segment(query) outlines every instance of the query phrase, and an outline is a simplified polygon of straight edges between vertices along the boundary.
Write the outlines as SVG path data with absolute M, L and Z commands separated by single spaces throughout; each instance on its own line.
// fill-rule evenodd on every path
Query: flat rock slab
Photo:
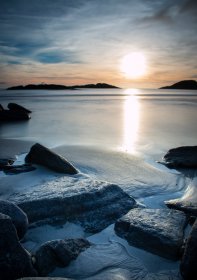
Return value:
M 16 203 L 27 215 L 30 223 L 46 220 L 50 220 L 60 218 L 64 221 L 76 222 L 81 224 L 85 229 L 86 231 L 97 232 L 103 229 L 114 222 L 123 215 L 127 213 L 131 209 L 136 206 L 136 201 L 123 191 L 119 186 L 105 182 L 95 181 L 85 177 L 86 178 L 63 176 L 41 185 L 35 186 L 30 189 L 26 189 L 21 193 L 14 193 L 7 198 L 8 200 Z
M 175 149 L 170 149 L 164 157 L 164 164 L 171 168 L 177 168 L 181 167 L 188 168 L 197 168 L 197 146 L 182 146 L 184 147 L 173 148 Z
M 197 216 L 197 178 L 194 178 L 190 183 L 186 190 L 184 194 L 181 198 L 174 199 L 167 201 L 165 201 L 165 204 L 170 208 L 180 210 L 190 215 Z
M 115 230 L 117 234 L 121 237 L 126 239 L 129 243 L 129 244 L 143 249 L 151 252 L 151 253 L 159 255 L 163 257 L 177 260 L 180 256 L 180 250 L 183 243 L 183 231 L 186 224 L 186 218 L 185 214 L 181 212 L 176 210 L 160 209 L 133 209 L 124 216 L 118 220 L 115 224 Z

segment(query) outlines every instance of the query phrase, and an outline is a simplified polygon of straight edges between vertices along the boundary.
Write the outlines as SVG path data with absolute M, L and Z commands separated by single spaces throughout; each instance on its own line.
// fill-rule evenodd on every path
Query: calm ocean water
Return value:
M 32 140 L 54 148 L 56 152 L 64 156 L 76 166 L 81 172 L 75 179 L 79 185 L 84 175 L 94 179 L 105 180 L 119 185 L 139 202 L 150 208 L 166 208 L 164 201 L 182 196 L 187 188 L 189 180 L 175 170 L 169 170 L 162 165 L 156 163 L 170 148 L 185 145 L 196 145 L 197 133 L 197 91 L 155 90 L 137 90 L 133 89 L 123 90 L 101 90 L 85 89 L 87 90 L 65 91 L 0 91 L 0 102 L 5 108 L 9 102 L 14 102 L 32 110 L 32 117 L 29 121 L 12 123 L 0 123 L 0 139 Z M 97 234 L 89 236 L 89 240 L 95 244 L 91 249 L 84 252 L 66 268 L 58 268 L 50 275 L 57 277 L 69 277 L 79 279 L 112 279 L 112 276 L 123 279 L 138 279 L 142 279 L 141 274 L 158 273 L 154 279 L 163 279 L 163 271 L 165 270 L 167 276 L 172 276 L 171 268 L 178 274 L 179 262 L 170 261 L 128 245 L 126 241 L 116 236 L 112 225 Z M 2 173 L 0 177 L 1 193 L 1 198 L 6 199 L 20 191 L 28 190 L 37 185 L 58 177 L 52 171 L 39 167 L 36 171 L 17 175 L 7 176 Z M 24 246 L 31 251 L 40 246 L 43 242 L 54 239 L 65 238 L 66 234 L 83 238 L 83 230 L 72 224 L 67 224 L 62 228 L 54 228 L 48 225 L 29 230 Z
M 14 138 L 24 140 L 31 140 L 40 142 L 51 147 L 62 145 L 71 145 L 94 146 L 111 150 L 117 149 L 133 153 L 138 152 L 153 155 L 162 153 L 172 147 L 184 145 L 195 145 L 197 136 L 197 91 L 181 90 L 159 90 L 115 89 L 111 90 L 107 89 L 81 89 L 83 90 L 51 91 L 0 91 L 0 102 L 5 108 L 9 102 L 15 102 L 32 110 L 32 120 L 24 122 L 0 124 L 0 138 Z

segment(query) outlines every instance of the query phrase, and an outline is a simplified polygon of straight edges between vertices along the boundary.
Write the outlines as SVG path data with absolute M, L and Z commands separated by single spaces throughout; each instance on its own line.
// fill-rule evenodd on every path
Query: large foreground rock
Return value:
M 3 200 L 0 200 L 0 213 L 4 214 L 10 217 L 17 231 L 18 238 L 21 239 L 22 239 L 26 232 L 28 228 L 28 219 L 26 214 L 15 204 L 14 203 Z
M 197 146 L 182 146 L 184 147 L 173 148 L 175 149 L 170 149 L 164 157 L 164 162 L 168 167 L 173 168 L 177 168 L 181 167 L 186 168 L 197 168 Z
M 93 232 L 97 232 L 101 230 L 114 222 L 123 215 L 127 213 L 131 209 L 136 206 L 136 201 L 123 191 L 119 186 L 105 182 L 95 181 L 88 178 L 77 178 L 69 176 L 64 176 L 48 182 L 44 184 L 32 187 L 23 192 L 13 193 L 13 195 L 9 196 L 9 200 L 14 201 L 27 215 L 30 223 L 37 222 L 43 220 L 56 220 L 60 218 L 61 220 L 79 223 L 88 231 Z
M 80 253 L 91 246 L 90 242 L 84 239 L 66 239 L 64 240 L 55 240 L 47 242 L 41 246 L 35 254 L 35 266 L 40 276 L 46 276 L 51 272 L 57 267 L 66 267 L 73 260 L 77 258 Z
M 185 249 L 181 263 L 180 268 L 180 270 L 184 280 L 193 280 L 197 279 L 197 220 L 196 220 L 193 226 L 189 236 L 186 244 Z
M 167 201 L 165 201 L 165 204 L 170 208 L 171 208 L 183 211 L 188 214 L 190 215 L 197 216 L 197 178 L 194 178 L 190 183 L 186 190 L 184 194 L 181 198 L 174 199 Z
M 0 213 L 0 280 L 4 280 L 8 279 L 10 280 L 26 276 L 36 276 L 37 274 L 33 267 L 31 262 L 31 258 L 29 254 L 19 243 L 15 228 L 10 217 L 6 215 Z
M 174 210 L 162 209 L 133 209 L 124 216 L 118 220 L 115 224 L 115 231 L 120 237 L 124 238 L 132 245 L 143 249 L 166 258 L 173 259 L 178 259 L 180 256 L 180 250 L 183 243 L 183 232 L 186 222 L 186 216 L 182 212 Z
M 75 174 L 78 172 L 77 171 L 74 166 L 70 163 L 64 158 L 62 156 L 58 155 L 49 149 L 37 143 L 31 147 L 30 151 L 26 157 L 25 160 L 27 163 L 31 163 L 38 164 L 42 165 L 57 172 L 68 174 Z

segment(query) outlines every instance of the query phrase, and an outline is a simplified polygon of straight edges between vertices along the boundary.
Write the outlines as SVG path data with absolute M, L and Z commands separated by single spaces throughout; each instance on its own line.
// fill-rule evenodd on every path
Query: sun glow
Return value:
M 122 58 L 120 68 L 122 73 L 128 78 L 138 78 L 144 75 L 146 71 L 146 60 L 144 54 L 140 52 L 135 52 L 126 55 Z

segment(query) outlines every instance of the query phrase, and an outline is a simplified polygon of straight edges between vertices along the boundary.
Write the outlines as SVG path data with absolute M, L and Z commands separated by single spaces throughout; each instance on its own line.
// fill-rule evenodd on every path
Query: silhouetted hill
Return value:
M 161 87 L 160 89 L 186 89 L 197 90 L 197 82 L 194 80 L 184 80 L 179 82 L 178 82 L 170 86 Z
M 36 84 L 31 84 L 24 86 L 21 85 L 7 88 L 7 90 L 66 90 L 84 88 L 118 88 L 118 87 L 104 83 L 99 83 L 95 84 L 80 85 L 68 86 L 63 85 L 49 84 L 42 84 L 34 85 Z

